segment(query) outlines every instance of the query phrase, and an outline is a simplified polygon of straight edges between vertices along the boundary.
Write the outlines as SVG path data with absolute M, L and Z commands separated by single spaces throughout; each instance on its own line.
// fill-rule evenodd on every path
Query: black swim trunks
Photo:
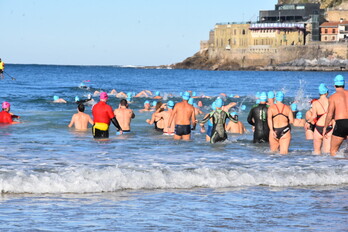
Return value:
M 175 134 L 179 136 L 185 135 L 189 135 L 191 132 L 191 125 L 176 125 L 175 128 Z
M 336 123 L 333 133 L 334 136 L 345 138 L 348 136 L 348 119 L 339 119 L 341 120 L 336 120 Z
M 106 131 L 97 129 L 93 126 L 92 128 L 93 136 L 95 139 L 108 138 L 109 138 L 109 132 L 107 129 Z

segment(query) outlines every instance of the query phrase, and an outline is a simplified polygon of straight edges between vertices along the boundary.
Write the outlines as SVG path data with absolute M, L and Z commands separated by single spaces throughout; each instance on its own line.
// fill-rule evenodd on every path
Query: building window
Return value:
M 327 36 L 325 36 L 324 39 L 326 42 L 328 40 Z
M 332 32 L 334 35 L 336 33 L 336 29 L 333 29 Z
M 242 33 L 244 36 L 245 34 L 245 30 L 243 28 Z
M 335 36 L 332 36 L 332 40 L 334 41 L 335 40 Z
M 325 29 L 325 34 L 329 33 L 328 32 L 328 29 Z

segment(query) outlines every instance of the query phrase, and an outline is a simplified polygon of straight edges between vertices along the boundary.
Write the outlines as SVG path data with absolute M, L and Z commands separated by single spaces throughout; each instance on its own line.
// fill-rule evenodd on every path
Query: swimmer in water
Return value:
M 156 91 L 155 94 L 156 95 L 152 98 L 155 99 L 162 99 L 162 98 L 159 91 Z
M 323 134 L 323 130 L 327 114 L 329 104 L 328 95 L 328 88 L 322 83 L 318 87 L 320 97 L 317 101 L 313 102 L 312 111 L 311 123 L 315 125 L 314 135 L 313 140 L 314 154 L 320 155 L 322 153 L 330 153 L 330 147 L 331 137 L 333 130 L 334 121 L 332 121 L 326 129 L 326 134 Z
M 187 103 L 191 95 L 187 92 L 185 92 L 182 97 L 183 101 L 176 104 L 170 117 L 168 125 L 171 125 L 174 119 L 175 125 L 175 132 L 174 139 L 177 140 L 190 140 L 191 136 L 191 130 L 194 130 L 196 126 L 196 119 L 194 109 L 194 107 Z
M 151 120 L 149 119 L 146 120 L 147 123 L 151 125 L 154 124 L 155 128 L 153 128 L 157 131 L 162 132 L 164 131 L 164 125 L 165 125 L 163 116 L 162 112 L 164 111 L 164 107 L 162 107 L 163 103 L 161 102 L 156 102 L 156 110 L 152 115 Z
M 133 110 L 129 109 L 128 107 L 128 103 L 126 99 L 121 99 L 123 100 L 120 100 L 119 108 L 114 110 L 114 112 L 115 116 L 121 127 L 123 132 L 130 132 L 131 130 L 130 124 L 132 119 L 135 118 L 135 114 L 134 114 Z
M 158 108 L 154 114 L 155 115 L 150 124 L 154 122 L 155 118 L 158 118 L 163 119 L 164 126 L 163 133 L 163 134 L 168 135 L 174 135 L 175 125 L 173 121 L 170 126 L 168 123 L 169 123 L 169 119 L 172 112 L 173 111 L 174 103 L 173 101 L 168 101 L 167 103 L 163 103 L 159 109 Z M 167 109 L 166 111 L 164 110 Z
M 213 126 L 212 119 L 208 120 L 208 127 L 206 130 L 205 127 L 201 125 L 201 133 L 206 133 L 206 141 L 209 142 L 210 142 L 210 138 L 212 134 L 212 130 Z M 214 101 L 211 106 L 212 107 L 212 111 L 215 111 L 216 109 L 216 105 L 215 101 Z M 209 117 L 209 113 L 207 114 L 206 114 L 204 118 Z
M 53 98 L 53 103 L 67 103 L 67 101 L 63 99 L 58 97 L 58 96 L 55 95 Z
M 311 100 L 311 108 L 306 112 L 305 117 L 306 122 L 304 126 L 306 139 L 309 140 L 313 140 L 314 136 L 315 124 L 311 123 L 313 110 L 312 107 L 313 102 L 317 100 L 318 99 L 315 99 Z
M 275 96 L 273 91 L 269 91 L 267 94 L 267 99 L 268 97 L 267 102 L 267 104 L 270 106 L 274 104 L 274 98 Z
M 238 116 L 237 112 L 232 112 L 231 115 L 237 122 L 230 120 L 228 124 L 226 126 L 226 131 L 230 133 L 239 134 L 244 134 L 246 131 L 244 124 L 240 121 L 238 120 Z
M 148 90 L 144 90 L 140 92 L 133 97 L 137 97 L 135 98 L 139 97 L 143 97 L 141 98 L 147 97 L 145 98 L 150 97 L 152 96 L 152 92 Z
M 115 116 L 111 106 L 107 104 L 108 98 L 108 96 L 106 92 L 102 92 L 101 94 L 100 92 L 100 101 L 92 107 L 92 112 L 94 120 L 94 124 L 92 130 L 94 138 L 98 139 L 103 138 L 108 138 L 109 136 L 109 127 L 110 121 L 112 122 L 119 132 L 121 134 L 123 133 L 122 129 L 119 124 Z
M 306 120 L 302 118 L 302 112 L 297 112 L 296 117 L 297 118 L 294 118 L 293 126 L 296 127 L 304 127 L 306 123 Z
M 248 123 L 254 127 L 254 130 L 253 143 L 265 143 L 269 142 L 269 132 L 270 132 L 267 119 L 268 117 L 268 107 L 270 107 L 266 104 L 267 98 L 266 92 L 262 92 L 259 97 L 260 102 L 257 106 L 253 107 L 250 111 L 247 119 Z
M 75 96 L 75 103 L 80 104 L 86 104 L 91 101 L 94 99 L 92 99 L 90 94 L 88 94 L 88 98 L 86 99 L 81 100 L 78 96 Z
M 323 134 L 325 134 L 333 118 L 336 122 L 331 138 L 330 149 L 330 155 L 335 156 L 341 145 L 343 141 L 347 139 L 348 133 L 348 91 L 344 89 L 345 85 L 345 81 L 343 75 L 337 75 L 334 80 L 335 85 L 336 93 L 330 96 L 329 101 L 329 105 L 326 119 L 323 131 Z
M 151 110 L 151 106 L 149 101 L 147 99 L 144 103 L 144 109 L 139 110 L 139 112 L 150 112 Z
M 194 107 L 195 113 L 196 116 L 204 113 L 198 108 L 198 107 L 194 101 L 193 97 L 192 99 L 191 97 L 188 101 L 188 103 Z
M 10 110 L 11 104 L 10 103 L 5 101 L 5 102 L 2 103 L 2 111 L 0 113 L 0 123 L 3 124 L 16 124 L 20 122 L 16 122 L 12 120 L 14 119 L 19 119 L 20 117 L 11 113 L 10 114 Z
M 269 107 L 267 114 L 268 120 L 268 124 L 270 131 L 269 138 L 270 148 L 272 152 L 276 152 L 279 150 L 281 154 L 288 154 L 288 150 L 290 145 L 291 137 L 291 129 L 290 124 L 293 123 L 293 115 L 290 107 L 282 103 L 285 95 L 281 92 L 277 92 L 276 99 L 277 103 Z
M 216 110 L 212 112 L 201 121 L 200 122 L 201 127 L 203 128 L 205 123 L 209 121 L 208 120 L 212 119 L 213 126 L 212 130 L 212 134 L 210 138 L 210 143 L 214 144 L 214 143 L 218 142 L 222 142 L 226 140 L 227 138 L 227 134 L 225 129 L 225 125 L 227 118 L 235 122 L 237 122 L 236 118 L 232 117 L 229 113 L 222 110 L 223 102 L 221 98 L 217 98 L 215 102 Z
M 76 130 L 85 131 L 88 129 L 88 124 L 89 122 L 92 126 L 94 123 L 92 119 L 88 114 L 84 113 L 85 107 L 82 103 L 80 103 L 77 108 L 79 112 L 73 115 L 69 125 L 67 126 L 70 128 L 74 125 Z

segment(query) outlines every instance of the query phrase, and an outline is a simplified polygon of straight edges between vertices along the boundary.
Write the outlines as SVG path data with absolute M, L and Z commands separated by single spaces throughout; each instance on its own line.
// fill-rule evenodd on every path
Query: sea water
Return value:
M 5 71 L 17 80 L 13 80 L 8 76 L 0 82 L 0 101 L 10 101 L 12 113 L 20 115 L 21 124 L 0 126 L 0 231 L 236 231 L 348 231 L 348 172 L 347 145 L 345 141 L 337 157 L 312 155 L 312 141 L 305 140 L 304 128 L 292 128 L 293 137 L 288 155 L 271 154 L 267 144 L 252 144 L 252 127 L 246 123 L 247 114 L 255 101 L 255 92 L 284 90 L 286 103 L 297 101 L 300 110 L 304 112 L 309 108 L 309 99 L 318 98 L 318 85 L 324 82 L 333 93 L 333 77 L 339 73 L 325 72 L 297 72 L 213 71 L 145 69 L 114 67 L 80 66 L 7 65 Z M 233 101 L 247 106 L 245 111 L 235 108 L 249 132 L 239 136 L 230 134 L 227 141 L 212 145 L 205 142 L 205 135 L 196 130 L 192 135 L 192 142 L 174 141 L 171 137 L 158 134 L 145 120 L 151 117 L 151 113 L 140 113 L 145 98 L 134 98 L 130 106 L 137 116 L 132 121 L 132 134 L 116 136 L 116 129 L 111 125 L 109 141 L 93 140 L 91 132 L 77 132 L 67 127 L 72 115 L 76 112 L 75 95 L 83 99 L 97 91 L 109 91 L 113 90 L 138 93 L 143 90 L 160 91 L 162 96 L 176 102 L 180 101 L 180 92 L 188 90 L 195 91 L 198 96 L 210 96 L 214 98 L 202 98 L 205 113 L 209 112 L 212 101 L 222 93 L 228 96 L 239 94 L 240 98 L 225 98 L 226 103 Z M 52 102 L 54 94 L 66 100 L 68 104 L 57 104 Z M 110 95 L 109 104 L 116 109 L 120 99 Z M 83 81 L 89 89 L 79 87 Z M 86 113 L 91 114 L 91 106 L 87 106 Z M 92 96 L 97 102 L 99 97 Z

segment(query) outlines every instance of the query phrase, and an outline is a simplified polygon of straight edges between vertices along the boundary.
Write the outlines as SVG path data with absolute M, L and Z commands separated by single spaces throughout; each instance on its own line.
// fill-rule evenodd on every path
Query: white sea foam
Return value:
M 4 193 L 74 193 L 107 192 L 118 191 L 128 189 L 136 190 L 141 189 L 172 189 L 176 188 L 185 189 L 189 189 L 197 187 L 220 188 L 246 186 L 262 186 L 285 187 L 308 186 L 343 185 L 348 184 L 348 172 L 346 167 L 324 167 L 305 169 L 299 167 L 268 169 L 259 170 L 242 168 L 231 170 L 217 170 L 209 168 L 200 168 L 188 170 L 175 170 L 161 169 L 139 170 L 123 169 L 116 167 L 101 169 L 79 168 L 72 170 L 63 170 L 53 173 L 44 173 L 20 171 L 4 172 L 0 175 L 0 190 Z

